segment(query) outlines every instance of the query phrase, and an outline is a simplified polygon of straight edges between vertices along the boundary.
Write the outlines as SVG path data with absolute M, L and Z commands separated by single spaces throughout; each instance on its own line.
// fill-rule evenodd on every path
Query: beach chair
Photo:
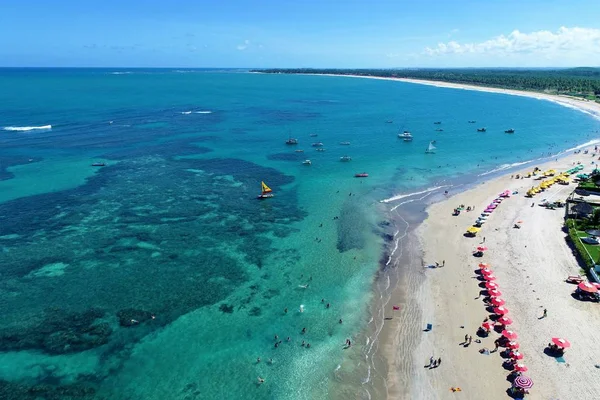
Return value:
M 425 331 L 431 331 L 433 326 L 431 325 L 433 324 L 429 323 L 426 325 L 426 327 Z

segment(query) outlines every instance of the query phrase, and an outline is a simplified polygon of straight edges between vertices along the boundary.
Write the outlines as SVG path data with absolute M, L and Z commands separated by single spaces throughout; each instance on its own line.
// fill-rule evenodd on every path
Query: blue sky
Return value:
M 600 0 L 423 0 L 419 1 L 393 0 L 216 0 L 212 1 L 154 0 L 48 0 L 1 0 L 0 5 L 0 66 L 174 67 L 383 67 L 572 66 L 583 65 L 600 66 Z

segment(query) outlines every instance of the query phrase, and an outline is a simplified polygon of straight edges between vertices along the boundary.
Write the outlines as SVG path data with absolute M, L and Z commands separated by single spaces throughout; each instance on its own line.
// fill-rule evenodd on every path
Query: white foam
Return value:
M 192 111 L 185 111 L 181 112 L 181 114 L 188 115 L 192 113 Z
M 600 143 L 600 139 L 594 139 L 587 142 L 572 148 L 567 149 L 560 153 L 558 154 L 560 154 L 573 151 L 587 147 L 593 145 Z
M 382 203 L 388 203 L 394 201 L 395 201 L 408 197 L 414 196 L 420 194 L 428 193 L 434 191 L 447 187 L 449 187 L 452 185 L 443 185 L 441 186 L 433 187 L 422 191 L 405 194 L 399 195 L 394 196 L 380 201 Z
M 21 131 L 42 130 L 48 130 L 52 129 L 52 125 L 44 125 L 42 126 L 26 126 L 22 127 L 16 126 L 8 126 L 3 128 L 3 130 L 8 131 Z
M 210 114 L 213 112 L 211 111 L 197 111 L 194 113 L 199 114 Z
M 124 71 L 120 72 L 111 72 L 111 74 L 115 75 L 119 75 L 132 74 L 132 72 L 130 71 Z
M 506 170 L 511 168 L 530 163 L 541 159 L 533 159 L 527 161 L 511 163 L 512 164 L 503 164 L 498 167 L 480 174 L 476 176 L 484 176 L 497 172 Z

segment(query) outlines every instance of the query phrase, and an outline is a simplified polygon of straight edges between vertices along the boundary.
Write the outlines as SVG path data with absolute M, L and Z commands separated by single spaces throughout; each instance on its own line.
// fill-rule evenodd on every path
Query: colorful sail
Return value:
M 267 186 L 264 182 L 261 182 L 262 186 L 262 193 L 267 193 L 272 192 L 272 189 Z

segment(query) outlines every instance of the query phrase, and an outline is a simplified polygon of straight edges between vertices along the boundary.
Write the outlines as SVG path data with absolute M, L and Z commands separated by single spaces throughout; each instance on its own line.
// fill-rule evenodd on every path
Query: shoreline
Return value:
M 550 257 L 546 262 L 552 264 L 554 255 L 560 262 L 554 266 L 553 280 L 545 283 L 553 290 L 545 289 L 543 301 L 550 302 L 553 293 L 562 293 L 554 301 L 564 319 L 584 307 L 586 312 L 595 312 L 600 318 L 600 310 L 591 310 L 588 304 L 574 303 L 569 294 L 574 288 L 563 281 L 567 275 L 577 275 L 579 267 L 561 232 L 562 212 L 528 207 L 532 200 L 522 195 L 533 184 L 530 179 L 514 180 L 502 170 L 502 175 L 494 177 L 481 177 L 464 190 L 428 205 L 423 211 L 427 216 L 412 234 L 422 253 L 421 263 L 430 264 L 435 260 L 446 260 L 454 268 L 432 269 L 423 268 L 415 261 L 401 267 L 409 269 L 411 286 L 406 294 L 407 285 L 398 285 L 390 295 L 388 304 L 402 304 L 402 314 L 412 314 L 413 319 L 400 316 L 386 325 L 380 335 L 380 357 L 388 360 L 388 375 L 385 388 L 389 398 L 405 398 L 408 390 L 410 398 L 429 399 L 446 398 L 449 387 L 460 386 L 467 398 L 482 398 L 491 394 L 490 389 L 497 391 L 497 398 L 505 398 L 503 393 L 510 385 L 498 356 L 482 356 L 476 351 L 483 346 L 490 347 L 489 339 L 466 349 L 458 345 L 466 331 L 472 336 L 487 313 L 481 301 L 473 299 L 479 289 L 472 278 L 476 263 L 470 253 L 481 239 L 462 238 L 465 229 L 473 222 L 476 215 L 464 212 L 458 217 L 452 217 L 451 213 L 456 204 L 470 203 L 478 210 L 507 188 L 521 192 L 507 201 L 482 230 L 483 235 L 496 236 L 502 245 L 488 253 L 494 256 L 484 260 L 501 265 L 510 264 L 511 269 L 521 269 L 519 259 L 512 259 L 507 250 L 516 252 L 520 242 L 510 237 L 515 218 L 529 218 L 521 216 L 522 209 L 536 214 L 536 224 L 526 222 L 529 233 L 542 231 L 554 245 L 560 257 L 549 251 Z M 521 334 L 526 364 L 532 369 L 528 374 L 538 383 L 529 398 L 558 398 L 558 393 L 546 391 L 541 397 L 540 387 L 551 387 L 565 396 L 570 385 L 554 386 L 553 380 L 558 382 L 565 372 L 561 368 L 548 377 L 542 377 L 552 359 L 540 352 L 550 337 L 542 337 L 539 343 L 532 344 L 538 337 L 535 329 L 525 332 L 529 324 L 535 324 L 539 307 L 528 307 L 532 299 L 525 300 L 531 293 L 519 293 L 525 276 L 513 277 L 494 269 L 503 290 L 513 294 L 503 293 L 515 321 L 513 328 Z M 542 161 L 539 166 L 544 170 L 554 168 L 560 172 L 579 159 L 589 168 L 590 155 L 564 154 L 556 160 Z M 536 203 L 546 197 L 562 198 L 575 187 L 555 186 L 533 199 Z M 445 360 L 445 367 L 431 371 L 422 368 L 431 354 L 436 353 Z M 571 341 L 579 331 L 577 326 L 570 326 L 563 335 L 558 329 L 548 335 L 569 337 Z M 571 374 L 572 385 L 590 385 L 585 379 L 588 375 Z M 593 339 L 586 343 L 578 341 L 579 353 L 594 345 Z M 434 323 L 434 331 L 426 333 L 421 332 L 426 323 Z M 533 262 L 539 256 L 528 251 L 523 255 Z M 519 166 L 511 170 L 531 171 L 533 167 Z M 541 241 L 537 250 L 544 252 L 545 244 Z M 503 227 L 505 231 L 497 232 L 496 223 Z M 478 377 L 477 382 L 469 382 L 469 378 Z M 545 218 L 546 213 L 552 213 L 552 219 Z M 402 323 L 411 323 L 417 327 L 408 327 Z M 532 366 L 541 366 L 537 372 Z M 592 385 L 590 390 L 600 390 Z M 412 349 L 410 356 L 405 352 Z M 555 279 L 561 273 L 562 279 Z
M 466 90 L 525 97 L 549 101 L 553 102 L 562 106 L 578 110 L 600 120 L 600 103 L 565 95 L 558 95 L 539 92 L 527 91 L 512 89 L 505 89 L 474 85 L 454 83 L 441 81 L 435 81 L 406 78 L 395 78 L 357 75 L 327 74 L 304 74 L 302 75 L 320 76 L 358 78 L 393 81 L 451 89 Z

